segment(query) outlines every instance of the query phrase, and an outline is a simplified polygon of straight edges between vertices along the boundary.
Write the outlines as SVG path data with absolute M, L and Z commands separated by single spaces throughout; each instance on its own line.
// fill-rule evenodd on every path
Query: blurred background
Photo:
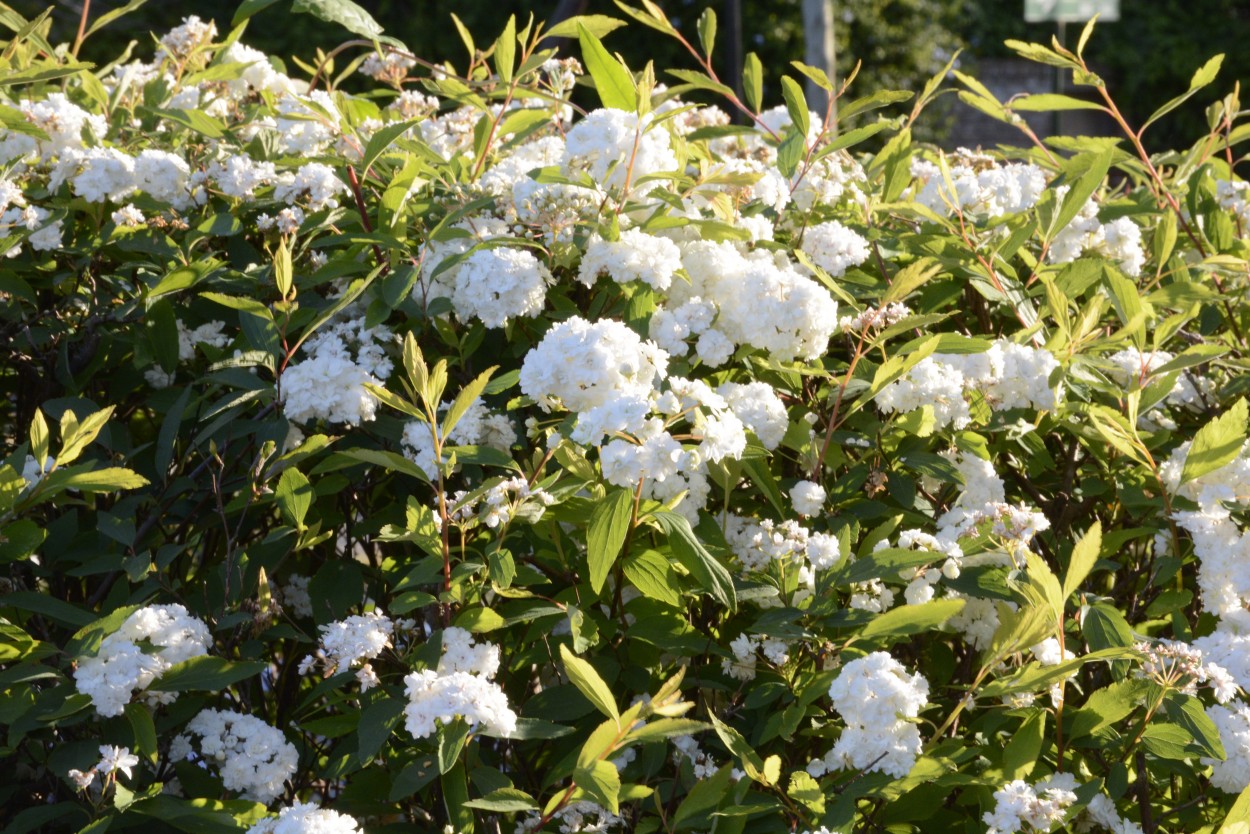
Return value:
M 726 66 L 746 52 L 757 52 L 765 69 L 765 100 L 780 103 L 777 80 L 793 59 L 815 63 L 805 41 L 814 7 L 822 7 L 833 32 L 828 40 L 840 78 L 860 60 L 863 66 L 849 94 L 854 98 L 881 89 L 917 90 L 960 49 L 957 67 L 978 77 L 1003 99 L 1017 92 L 1051 92 L 1056 79 L 1051 69 L 1017 59 L 1002 43 L 1007 38 L 1046 42 L 1059 31 L 1056 22 L 1026 23 L 1023 0 L 792 0 L 656 0 L 678 28 L 696 43 L 695 22 L 706 7 L 719 15 L 717 70 L 726 82 L 738 75 Z M 1085 52 L 1132 123 L 1140 124 L 1164 101 L 1184 91 L 1193 72 L 1214 53 L 1227 53 L 1216 84 L 1150 130 L 1149 149 L 1186 146 L 1206 131 L 1203 107 L 1230 91 L 1235 81 L 1250 78 L 1250 0 L 1119 0 L 1119 20 L 1101 23 Z M 468 27 L 479 44 L 491 44 L 510 14 L 547 21 L 576 12 L 622 16 L 610 0 L 357 0 L 392 35 L 423 57 L 464 66 L 465 51 L 449 20 L 453 11 Z M 163 33 L 192 13 L 215 20 L 224 36 L 240 0 L 152 0 L 94 36 L 84 48 L 83 58 L 108 62 L 136 39 L 136 57 L 149 58 L 152 51 L 147 32 Z M 280 0 L 254 16 L 242 40 L 280 58 L 298 56 L 309 62 L 319 47 L 327 50 L 353 36 L 308 14 L 292 14 L 288 0 Z M 1019 135 L 948 96 L 925 120 L 923 138 L 948 147 L 1020 143 Z M 604 41 L 636 70 L 652 59 L 658 68 L 694 68 L 694 63 L 677 42 L 636 24 L 608 35 Z M 1107 127 L 1081 112 L 1057 123 L 1048 115 L 1039 115 L 1035 127 L 1041 133 L 1098 133 Z M 53 42 L 73 40 L 84 0 L 55 0 Z M 35 0 L 7 0 L 16 11 L 30 18 L 49 6 Z M 91 0 L 92 18 L 125 4 L 120 0 Z M 1073 22 L 1066 26 L 1066 44 L 1073 46 L 1082 26 Z M 741 51 L 735 51 L 734 12 L 741 16 Z

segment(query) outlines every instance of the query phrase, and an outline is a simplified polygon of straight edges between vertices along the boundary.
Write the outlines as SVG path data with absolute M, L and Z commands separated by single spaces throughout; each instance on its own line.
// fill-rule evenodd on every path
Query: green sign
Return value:
M 1087 21 L 1097 15 L 1101 21 L 1119 20 L 1119 0 L 1025 0 L 1025 21 L 1030 22 L 1057 21 L 1066 23 Z

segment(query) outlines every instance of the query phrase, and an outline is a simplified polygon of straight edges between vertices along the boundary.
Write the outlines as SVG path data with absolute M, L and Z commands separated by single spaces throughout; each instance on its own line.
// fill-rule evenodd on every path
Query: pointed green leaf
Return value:
M 1239 400 L 1223 414 L 1215 418 L 1198 430 L 1186 456 L 1181 475 L 1181 485 L 1221 468 L 1236 459 L 1245 443 L 1248 414 L 1247 402 L 1244 398 Z
M 615 699 L 609 687 L 590 663 L 578 657 L 565 645 L 561 643 L 560 650 L 566 673 L 571 681 L 601 713 L 617 721 L 619 726 L 620 716 Z
M 591 585 L 596 594 L 601 592 L 607 577 L 616 561 L 629 531 L 632 515 L 633 497 L 629 489 L 617 488 L 611 491 L 606 499 L 597 503 L 592 513 L 587 535 L 587 553 Z
M 593 80 L 603 106 L 633 112 L 637 111 L 637 101 L 635 85 L 632 77 L 625 67 L 613 56 L 607 50 L 599 39 L 583 25 L 579 25 L 578 32 L 584 63 Z

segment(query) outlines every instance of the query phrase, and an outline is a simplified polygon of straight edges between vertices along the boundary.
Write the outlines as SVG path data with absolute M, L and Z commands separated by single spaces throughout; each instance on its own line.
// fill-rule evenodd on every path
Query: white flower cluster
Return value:
M 175 664 L 207 654 L 212 638 L 206 625 L 188 612 L 181 604 L 144 607 L 132 613 L 117 630 L 104 638 L 95 656 L 79 659 L 74 673 L 75 683 L 79 692 L 89 696 L 98 713 L 105 716 L 120 716 L 134 693 L 143 691 L 157 678 Z M 176 693 L 151 693 L 151 699 L 160 703 L 173 702 Z M 156 648 L 155 652 L 145 652 L 143 644 Z
M 938 164 L 922 159 L 913 159 L 911 170 L 917 189 L 914 200 L 942 216 L 957 209 L 963 213 L 985 217 L 990 219 L 1027 210 L 1037 203 L 1046 186 L 1046 173 L 1034 164 L 1018 163 L 1000 164 L 991 157 L 961 148 L 948 160 L 943 158 Z
M 994 792 L 995 808 L 984 813 L 982 818 L 988 827 L 987 834 L 1015 834 L 1019 832 L 1047 832 L 1066 816 L 1068 808 L 1076 802 L 1075 790 L 1078 786 L 1075 777 L 1067 773 L 1057 773 L 1033 785 L 1016 779 Z
M 1250 579 L 1244 567 L 1250 557 L 1250 534 L 1241 528 L 1229 509 L 1250 507 L 1250 443 L 1243 447 L 1237 457 L 1226 465 L 1181 484 L 1181 475 L 1192 441 L 1179 445 L 1160 467 L 1159 477 L 1169 491 L 1195 501 L 1199 508 L 1174 513 L 1175 522 L 1190 535 L 1199 563 L 1197 581 L 1203 608 L 1218 618 L 1215 632 L 1194 642 L 1193 648 L 1207 656 L 1245 690 L 1250 683 Z M 1207 714 L 1217 726 L 1227 757 L 1225 761 L 1202 760 L 1213 768 L 1211 784 L 1235 794 L 1250 786 L 1250 706 L 1239 699 L 1207 708 Z M 1214 681 L 1217 691 L 1231 692 L 1231 682 L 1220 679 Z
M 449 515 L 454 522 L 461 524 L 473 519 L 492 529 L 508 524 L 514 517 L 523 517 L 534 523 L 543 516 L 545 509 L 555 502 L 555 498 L 543 489 L 531 485 L 525 478 L 518 476 L 492 483 L 486 490 L 469 493 L 458 491 L 449 500 Z
M 1141 230 L 1128 217 L 1122 217 L 1104 224 L 1098 221 L 1098 205 L 1091 198 L 1082 208 L 1071 222 L 1055 236 L 1046 255 L 1051 263 L 1066 263 L 1074 260 L 1084 253 L 1091 252 L 1102 255 L 1117 261 L 1120 267 L 1128 276 L 1138 277 L 1145 262 L 1145 256 L 1141 242 Z M 1056 190 L 1060 202 L 1068 191 L 1068 186 L 1061 186 Z
M 902 303 L 893 302 L 877 308 L 869 308 L 854 316 L 844 316 L 839 321 L 839 329 L 851 334 L 867 333 L 871 331 L 885 329 L 911 315 L 910 309 Z
M 517 440 L 516 431 L 507 415 L 490 410 L 479 398 L 474 400 L 444 439 L 444 446 L 484 446 L 508 452 Z M 413 420 L 405 425 L 402 441 L 405 454 L 432 480 L 436 478 L 438 467 L 434 452 L 434 437 L 429 424 L 420 420 Z M 449 401 L 441 404 L 440 411 L 444 411 L 452 405 Z
M 1138 425 L 1147 430 L 1157 427 L 1173 431 L 1177 424 L 1165 410 L 1163 405 L 1193 409 L 1203 408 L 1206 395 L 1213 393 L 1214 383 L 1210 378 L 1182 371 L 1176 376 L 1174 384 L 1162 402 L 1139 416 Z M 1174 359 L 1174 355 L 1166 351 L 1155 350 L 1145 353 L 1134 347 L 1129 347 L 1105 357 L 1116 369 L 1112 372 L 1114 381 L 1122 385 L 1142 390 L 1156 380 L 1155 375 L 1158 370 Z
M 837 328 L 837 304 L 826 289 L 801 271 L 785 252 L 758 249 L 747 253 L 733 243 L 696 240 L 683 244 L 683 264 L 691 281 L 673 283 L 663 312 L 685 326 L 689 334 L 668 337 L 662 344 L 676 355 L 686 355 L 685 339 L 699 337 L 695 348 L 701 360 L 714 367 L 727 362 L 735 346 L 744 345 L 760 350 L 781 361 L 817 358 L 824 353 L 831 335 Z M 698 314 L 682 310 L 685 305 L 707 308 Z M 661 330 L 669 320 L 660 318 Z
M 885 387 L 876 398 L 878 406 L 886 413 L 903 413 L 925 406 L 931 406 L 938 427 L 965 428 L 973 421 L 969 395 L 978 394 L 994 410 L 1021 408 L 1051 410 L 1055 408 L 1058 386 L 1052 386 L 1048 379 L 1060 364 L 1048 350 L 1015 344 L 1000 338 L 986 352 L 974 354 L 934 354 L 921 360 L 904 377 Z
M 916 529 L 903 530 L 898 536 L 896 548 L 933 553 L 934 557 L 932 562 L 900 570 L 900 578 L 909 583 L 904 593 L 907 603 L 913 605 L 921 604 L 932 599 L 935 593 L 934 586 L 944 577 L 951 580 L 959 578 L 964 554 L 956 539 L 959 531 L 949 527 L 942 536 L 935 536 Z M 892 545 L 888 539 L 883 539 L 874 546 L 874 552 L 888 548 Z
M 842 277 L 848 268 L 862 264 L 869 256 L 868 241 L 862 236 L 837 221 L 828 221 L 811 227 L 804 231 L 801 248 L 816 265 L 834 277 Z
M 1239 181 L 1216 180 L 1216 195 L 1220 205 L 1223 209 L 1233 212 L 1243 229 L 1250 227 L 1250 200 L 1247 199 L 1250 194 L 1250 182 Z
M 293 173 L 284 174 L 277 177 L 273 193 L 274 198 L 283 202 L 292 203 L 303 201 L 308 211 L 315 211 L 338 206 L 337 196 L 347 191 L 346 186 L 338 177 L 333 168 L 322 163 L 309 163 L 302 166 Z
M 499 685 L 492 681 L 500 665 L 499 647 L 489 643 L 475 644 L 469 632 L 457 627 L 449 627 L 442 632 L 442 656 L 436 671 L 425 670 L 412 673 L 404 678 L 409 702 L 404 710 L 406 730 L 416 738 L 431 736 L 437 731 L 437 722 L 448 723 L 459 717 L 463 719 L 472 727 L 483 726 L 494 734 L 509 736 L 516 730 L 517 716 L 509 707 L 507 697 Z
M 342 668 L 349 668 L 361 664 L 356 675 L 363 691 L 378 685 L 379 681 L 369 662 L 390 646 L 394 628 L 392 621 L 382 613 L 375 610 L 363 615 L 357 615 L 319 627 L 322 635 L 319 649 L 300 663 L 300 674 L 306 674 L 316 665 L 322 665 L 327 676 Z
M 85 790 L 91 787 L 97 775 L 105 777 L 115 773 L 123 773 L 128 779 L 133 777 L 132 769 L 140 763 L 139 757 L 131 753 L 129 748 L 109 745 L 102 745 L 98 748 L 102 758 L 95 766 L 85 773 L 76 769 L 69 770 L 67 776 L 79 790 Z
M 1196 695 L 1198 684 L 1209 684 L 1217 701 L 1225 704 L 1236 696 L 1239 686 L 1250 686 L 1250 637 L 1222 631 L 1217 631 L 1190 644 L 1181 641 L 1161 639 L 1153 642 L 1139 642 L 1134 647 L 1142 656 L 1142 664 L 1137 675 L 1167 687 L 1173 687 L 1187 694 Z M 1235 673 L 1221 665 L 1226 661 L 1238 665 Z
M 789 647 L 786 641 L 775 638 L 743 633 L 729 643 L 733 658 L 722 658 L 722 671 L 733 678 L 743 681 L 753 680 L 757 675 L 758 652 L 762 652 L 771 664 L 779 667 L 785 665 L 789 659 Z
M 822 758 L 809 763 L 806 770 L 817 778 L 830 771 L 848 768 L 886 773 L 896 777 L 907 776 L 920 752 L 921 742 L 919 728 L 911 721 L 928 702 L 929 683 L 918 673 L 909 676 L 904 667 L 885 652 L 875 652 L 846 664 L 830 686 L 829 694 L 835 709 L 845 722 L 846 727 L 832 749 Z
M 626 821 L 623 817 L 613 814 L 605 808 L 595 803 L 585 800 L 578 800 L 569 803 L 554 814 L 548 824 L 555 824 L 560 834 L 602 834 L 609 831 L 626 829 Z M 519 820 L 514 830 L 514 834 L 530 834 L 538 829 L 538 825 L 542 818 L 540 814 L 532 812 L 525 817 Z
M 807 480 L 799 480 L 791 489 L 789 493 L 794 511 L 800 516 L 814 516 L 820 513 L 827 496 L 825 489 L 818 483 Z
M 585 171 L 594 182 L 609 190 L 630 189 L 637 193 L 647 193 L 659 184 L 654 181 L 639 185 L 640 178 L 678 169 L 677 160 L 671 146 L 671 138 L 664 127 L 653 125 L 654 114 L 639 117 L 636 113 L 604 107 L 591 112 L 567 132 L 562 163 L 567 172 Z
M 592 323 L 576 316 L 554 326 L 525 357 L 520 374 L 521 391 L 536 401 L 545 412 L 559 407 L 578 412 L 587 412 L 616 400 L 648 398 L 656 382 L 664 376 L 669 356 L 652 342 L 644 342 L 624 324 L 610 319 Z
M 800 591 L 794 602 L 807 597 L 814 582 L 814 571 L 828 569 L 839 561 L 840 547 L 837 537 L 824 532 L 812 532 L 792 519 L 778 523 L 768 519 L 757 520 L 731 515 L 726 518 L 725 537 L 745 571 L 765 571 L 773 563 L 798 569 L 800 589 L 806 588 L 807 592 Z
M 511 318 L 533 317 L 542 311 L 548 286 L 553 280 L 549 271 L 531 252 L 519 248 L 492 247 L 475 250 L 455 271 L 455 285 L 451 298 L 457 314 L 463 320 L 480 319 L 485 326 L 495 328 L 504 327 Z
M 606 274 L 615 282 L 623 284 L 633 281 L 640 281 L 661 292 L 669 288 L 676 272 L 682 268 L 681 252 L 677 245 L 669 239 L 650 235 L 636 229 L 628 229 L 620 233 L 618 241 L 607 241 L 595 234 L 588 242 L 579 267 L 578 281 L 591 287 L 599 275 Z
M 175 738 L 170 749 L 171 759 L 194 760 L 198 759 L 215 767 L 226 789 L 241 792 L 244 797 L 267 804 L 282 793 L 284 782 L 297 772 L 299 753 L 279 730 L 252 716 L 230 711 L 207 709 L 201 712 L 186 725 L 186 733 Z M 191 738 L 198 737 L 198 750 Z
M 359 824 L 352 816 L 319 807 L 314 803 L 295 802 L 293 805 L 283 808 L 276 817 L 271 817 L 261 820 L 248 829 L 247 834 L 362 834 Z
M 365 387 L 366 383 L 379 385 L 390 376 L 393 366 L 383 347 L 392 338 L 391 332 L 380 327 L 367 328 L 362 317 L 328 324 L 304 344 L 305 358 L 291 364 L 281 376 L 281 398 L 285 416 L 294 423 L 303 423 L 316 419 L 353 425 L 374 419 L 378 401 Z

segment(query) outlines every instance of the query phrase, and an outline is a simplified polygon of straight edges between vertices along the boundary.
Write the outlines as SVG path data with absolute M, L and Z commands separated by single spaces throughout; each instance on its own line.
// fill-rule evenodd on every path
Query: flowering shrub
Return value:
M 1038 95 L 1003 103 L 958 71 L 964 100 L 1022 128 L 1026 150 L 946 154 L 911 143 L 911 129 L 948 73 L 920 91 L 855 98 L 808 66 L 796 70 L 832 92 L 851 131 L 808 109 L 794 77 L 777 82 L 785 104 L 765 109 L 760 62 L 748 57 L 741 98 L 712 72 L 716 18 L 705 14 L 693 45 L 649 1 L 621 13 L 683 43 L 704 71 L 630 72 L 603 44 L 620 20 L 580 16 L 550 32 L 509 21 L 501 37 L 458 66 L 423 63 L 347 1 L 296 0 L 361 35 L 295 77 L 244 43 L 248 1 L 228 34 L 191 16 L 142 58 L 91 68 L 11 16 L 0 145 L 6 459 L 0 467 L 0 675 L 6 830 L 248 832 L 515 831 L 734 832 L 935 831 L 1231 831 L 1250 823 L 1250 551 L 1246 383 L 1249 186 L 1235 176 L 1234 148 L 1248 136 L 1235 93 L 1210 105 L 1208 131 L 1188 150 L 1151 155 L 1083 56 L 1091 25 L 1074 51 L 1017 42 L 1018 52 L 1071 73 L 1091 98 Z M 1126 138 L 1035 141 L 1016 111 L 1096 107 L 1120 122 Z M 1157 117 L 1214 82 L 1217 57 Z M 580 58 L 555 54 L 549 36 L 577 40 Z

